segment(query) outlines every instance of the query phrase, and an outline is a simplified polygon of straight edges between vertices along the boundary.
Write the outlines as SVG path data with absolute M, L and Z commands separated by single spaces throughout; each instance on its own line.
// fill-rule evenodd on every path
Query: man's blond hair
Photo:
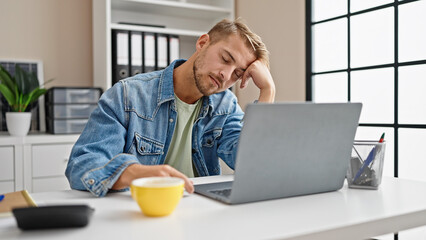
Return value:
M 260 37 L 249 29 L 247 25 L 243 22 L 241 18 L 232 21 L 228 19 L 224 19 L 216 24 L 208 33 L 212 44 L 225 39 L 233 34 L 239 34 L 242 39 L 245 39 L 246 46 L 250 49 L 252 49 L 257 59 L 263 62 L 269 69 L 269 53 L 265 45 L 262 41 Z

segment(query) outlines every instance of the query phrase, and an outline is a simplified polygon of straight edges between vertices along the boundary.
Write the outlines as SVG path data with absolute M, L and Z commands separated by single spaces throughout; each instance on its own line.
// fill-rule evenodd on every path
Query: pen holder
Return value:
M 385 141 L 381 142 L 373 141 L 355 141 L 352 150 L 351 157 L 346 177 L 350 188 L 377 189 L 381 182 L 383 170 L 384 155 L 385 151 Z

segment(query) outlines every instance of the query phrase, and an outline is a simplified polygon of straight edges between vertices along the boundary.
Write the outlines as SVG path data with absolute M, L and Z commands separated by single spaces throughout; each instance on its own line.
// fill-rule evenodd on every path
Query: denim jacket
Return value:
M 104 93 L 98 103 L 98 107 L 93 111 L 85 128 L 72 150 L 69 162 L 65 173 L 72 189 L 87 190 L 99 197 L 105 196 L 125 169 L 132 164 L 156 165 L 163 164 L 173 135 L 177 116 L 173 84 L 173 69 L 184 62 L 184 60 L 177 60 L 164 70 L 138 75 L 122 80 Z M 242 124 L 243 113 L 234 94 L 228 90 L 208 97 L 203 97 L 201 110 L 192 130 L 192 161 L 199 176 L 217 175 L 221 173 L 218 156 L 230 167 L 234 168 L 238 142 Z

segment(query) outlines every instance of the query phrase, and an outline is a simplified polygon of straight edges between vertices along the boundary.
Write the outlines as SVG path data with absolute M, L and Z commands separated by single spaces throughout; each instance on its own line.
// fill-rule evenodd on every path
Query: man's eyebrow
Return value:
M 225 49 L 224 51 L 227 53 L 232 60 L 234 63 L 235 61 L 235 60 L 231 53 L 227 50 Z
M 225 52 L 227 53 L 234 63 L 236 62 L 234 58 L 230 52 L 228 50 L 224 49 Z M 242 71 L 246 71 L 246 69 L 244 68 L 240 68 Z

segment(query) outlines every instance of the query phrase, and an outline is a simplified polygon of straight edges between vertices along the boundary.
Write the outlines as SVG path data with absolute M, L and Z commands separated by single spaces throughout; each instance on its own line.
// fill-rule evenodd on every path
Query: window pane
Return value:
M 401 62 L 417 60 L 422 60 L 426 59 L 426 1 L 419 1 L 401 5 L 399 9 L 399 61 Z
M 394 128 L 374 127 L 358 127 L 355 138 L 355 140 L 369 140 L 378 141 L 383 133 L 385 133 L 386 148 L 385 152 L 383 176 L 389 176 L 393 177 L 394 175 Z
M 426 129 L 409 129 L 399 128 L 399 158 L 398 165 L 399 177 L 409 179 L 426 181 L 426 176 L 425 172 L 426 166 L 425 156 L 426 152 Z
M 362 102 L 363 106 L 360 121 L 362 123 L 394 123 L 394 72 L 393 68 L 383 68 L 385 69 L 380 69 L 357 71 L 351 72 L 351 102 Z
M 378 236 L 374 236 L 373 238 L 370 239 L 385 240 L 394 240 L 394 235 L 393 233 L 391 234 L 382 235 Z M 399 234 L 402 232 L 400 231 L 397 233 Z
M 313 0 L 312 3 L 312 21 L 314 22 L 323 20 L 343 15 L 347 14 L 347 1 L 345 0 Z
M 351 40 L 351 68 L 358 67 L 391 63 L 394 62 L 394 8 L 391 7 L 380 10 L 358 15 L 351 18 L 351 34 L 350 32 Z
M 413 124 L 426 124 L 426 65 L 417 65 L 415 66 L 408 66 L 399 68 L 399 113 L 398 118 L 400 123 Z
M 422 226 L 421 227 L 413 228 L 407 230 L 399 231 L 398 232 L 398 238 L 396 239 L 407 240 L 411 240 L 426 239 L 426 227 Z M 386 240 L 394 240 L 394 234 L 385 234 L 387 235 L 377 236 L 369 239 Z
M 347 19 L 346 18 L 342 19 L 336 20 L 329 22 L 314 25 L 312 28 L 313 42 L 313 60 L 312 64 L 314 72 L 321 72 L 333 70 L 346 69 L 348 65 L 347 64 Z
M 394 2 L 392 1 L 394 0 L 351 0 L 350 4 L 351 12 L 355 12 L 366 9 L 382 5 L 383 5 Z
M 419 227 L 402 231 L 398 232 L 398 239 L 426 239 L 426 227 L 422 226 L 423 227 Z
M 313 78 L 313 102 L 347 102 L 348 100 L 347 94 L 348 90 L 347 77 L 347 72 L 342 72 L 344 73 L 339 73 L 316 75 Z

